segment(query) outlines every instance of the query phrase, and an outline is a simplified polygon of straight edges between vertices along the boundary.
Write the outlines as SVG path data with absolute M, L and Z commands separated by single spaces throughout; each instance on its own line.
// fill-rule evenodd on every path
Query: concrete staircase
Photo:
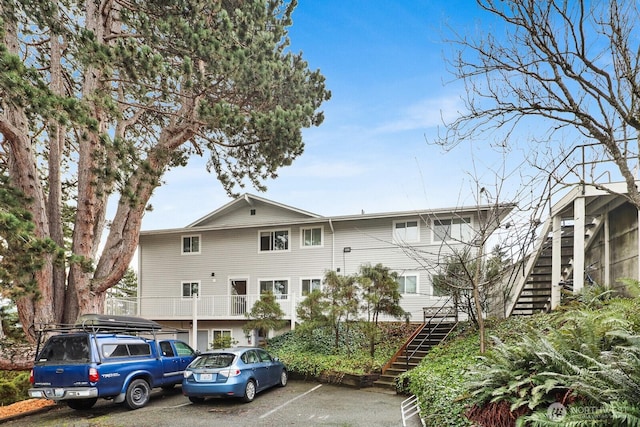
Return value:
M 401 374 L 417 366 L 426 355 L 430 349 L 444 341 L 457 324 L 457 314 L 455 308 L 448 306 L 424 307 L 425 321 L 382 369 L 382 373 L 378 380 L 374 381 L 374 387 L 390 389 L 396 390 L 396 377 Z

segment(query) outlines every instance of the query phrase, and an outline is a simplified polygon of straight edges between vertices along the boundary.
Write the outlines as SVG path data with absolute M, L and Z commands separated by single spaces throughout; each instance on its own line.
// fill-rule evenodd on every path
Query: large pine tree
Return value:
M 289 51 L 287 33 L 296 1 L 274 0 L 130 0 L 45 1 L 5 0 L 0 5 L 0 155 L 16 188 L 25 194 L 36 238 L 49 239 L 67 250 L 66 263 L 54 263 L 52 254 L 43 258 L 41 268 L 23 281 L 37 283 L 15 297 L 21 322 L 27 327 L 35 322 L 73 322 L 80 313 L 101 311 L 106 290 L 117 284 L 126 271 L 137 246 L 142 217 L 153 192 L 168 169 L 186 165 L 192 155 L 208 156 L 208 166 L 229 194 L 248 183 L 262 190 L 265 179 L 275 177 L 279 167 L 288 165 L 304 151 L 300 128 L 320 125 L 324 116 L 317 110 L 329 96 L 320 71 L 311 71 L 301 55 Z M 118 197 L 116 213 L 108 220 L 106 208 L 110 196 Z

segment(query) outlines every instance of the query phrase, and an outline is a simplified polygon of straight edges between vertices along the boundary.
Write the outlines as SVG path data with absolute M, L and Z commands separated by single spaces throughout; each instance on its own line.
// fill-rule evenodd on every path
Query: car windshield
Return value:
M 229 366 L 234 362 L 235 355 L 231 353 L 217 353 L 215 354 L 206 354 L 199 357 L 192 363 L 191 368 L 224 368 Z

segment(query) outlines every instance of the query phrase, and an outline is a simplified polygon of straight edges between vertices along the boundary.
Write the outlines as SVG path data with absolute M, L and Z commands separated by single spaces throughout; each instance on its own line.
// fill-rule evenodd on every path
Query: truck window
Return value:
M 80 336 L 55 336 L 50 338 L 38 357 L 38 362 L 65 362 L 69 363 L 76 362 L 85 362 L 89 360 L 89 353 L 88 338 L 85 334 Z
M 174 352 L 170 342 L 166 341 L 161 341 L 160 344 L 161 351 L 163 356 L 168 357 L 175 357 Z
M 139 344 L 128 344 L 129 354 L 132 356 L 147 356 L 151 354 L 150 348 L 149 344 L 145 343 L 141 343 Z
M 103 357 L 125 357 L 129 355 L 127 349 L 126 344 L 104 344 L 102 347 Z
M 103 356 L 109 358 L 118 357 L 141 356 L 147 356 L 151 354 L 150 348 L 149 344 L 145 343 L 131 343 L 127 344 L 104 344 L 102 347 Z
M 176 350 L 178 356 L 190 356 L 194 354 L 194 352 L 192 348 L 186 344 L 180 341 L 175 341 L 174 343 Z

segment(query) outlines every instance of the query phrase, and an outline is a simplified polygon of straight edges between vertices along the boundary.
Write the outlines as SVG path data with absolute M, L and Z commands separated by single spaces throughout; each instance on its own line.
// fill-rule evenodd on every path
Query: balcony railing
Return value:
M 141 297 L 139 298 L 110 298 L 105 301 L 105 314 L 137 316 L 157 320 L 189 320 L 193 318 L 194 302 L 191 298 L 169 297 Z M 196 314 L 199 320 L 246 320 L 245 313 L 249 312 L 260 297 L 259 293 L 249 295 L 226 295 L 200 296 L 197 300 Z M 423 307 L 428 306 L 440 301 L 440 299 L 422 295 L 412 295 L 401 300 L 401 305 L 403 309 L 411 314 L 410 321 L 421 322 L 423 317 Z M 284 313 L 283 319 L 296 321 L 296 308 L 305 297 L 294 294 L 276 295 L 276 301 L 280 306 Z M 380 321 L 398 320 L 390 316 L 380 315 Z M 362 318 L 366 317 L 366 313 L 361 313 Z
M 260 295 L 217 295 L 213 296 L 200 296 L 195 307 L 193 299 L 189 298 L 163 297 L 151 297 L 124 299 L 120 298 L 112 298 L 105 301 L 105 314 L 139 316 L 154 319 L 176 320 L 192 318 L 195 310 L 199 319 L 208 319 L 212 320 L 223 319 L 246 319 L 245 313 L 249 312 L 255 303 L 260 299 Z M 295 308 L 299 301 L 295 295 L 278 295 L 276 301 L 284 312 L 284 319 L 291 319 L 292 314 L 295 315 Z

